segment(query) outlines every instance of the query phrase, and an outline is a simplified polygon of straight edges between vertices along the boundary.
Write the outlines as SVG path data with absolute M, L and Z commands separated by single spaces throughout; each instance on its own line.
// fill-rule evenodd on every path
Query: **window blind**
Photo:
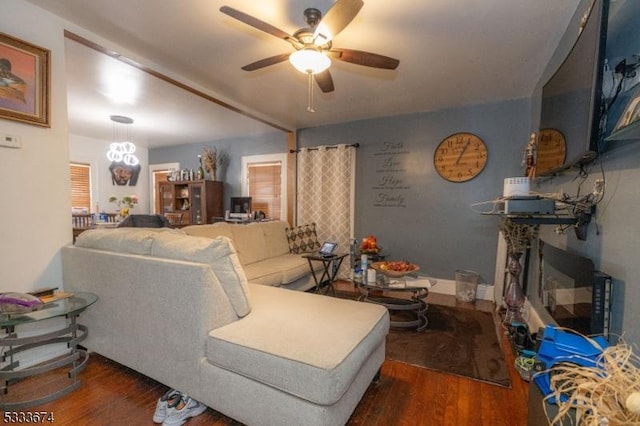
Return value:
M 91 212 L 91 197 L 90 174 L 90 164 L 74 163 L 70 163 L 71 187 L 72 208 L 79 208 L 86 209 L 87 212 Z
M 252 197 L 252 209 L 255 211 L 260 211 L 264 212 L 266 217 L 272 219 L 281 219 L 281 162 L 275 163 L 257 163 L 248 165 L 248 182 L 249 196 Z

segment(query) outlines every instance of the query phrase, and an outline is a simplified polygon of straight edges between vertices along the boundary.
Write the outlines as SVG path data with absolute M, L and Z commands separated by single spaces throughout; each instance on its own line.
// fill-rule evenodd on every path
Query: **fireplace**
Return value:
M 536 272 L 533 277 L 532 284 L 527 291 L 527 295 L 531 304 L 545 324 L 552 324 L 572 329 L 586 335 L 601 334 L 608 338 L 610 321 L 611 277 L 595 269 L 593 260 L 559 248 L 540 239 L 537 242 Z

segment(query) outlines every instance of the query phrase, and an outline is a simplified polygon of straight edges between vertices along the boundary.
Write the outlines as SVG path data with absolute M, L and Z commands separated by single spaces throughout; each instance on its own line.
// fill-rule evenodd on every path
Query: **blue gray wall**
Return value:
M 297 136 L 300 147 L 349 143 L 361 144 L 357 151 L 355 236 L 358 240 L 369 234 L 375 235 L 389 258 L 395 260 L 408 260 L 418 264 L 426 273 L 439 278 L 453 279 L 455 269 L 471 269 L 480 273 L 482 282 L 492 284 L 494 279 L 499 218 L 483 215 L 477 211 L 492 211 L 492 204 L 472 205 L 492 200 L 502 195 L 504 177 L 522 175 L 520 165 L 522 150 L 528 139 L 530 106 L 526 99 L 440 111 L 354 122 L 299 130 Z M 457 132 L 472 132 L 484 140 L 488 150 L 488 162 L 481 174 L 466 183 L 451 183 L 440 177 L 434 170 L 433 157 L 437 145 L 446 137 Z M 390 149 L 394 155 L 385 155 Z
M 198 155 L 202 154 L 205 147 L 214 146 L 221 152 L 225 152 L 228 159 L 228 166 L 218 171 L 217 179 L 224 182 L 224 199 L 225 209 L 229 208 L 230 197 L 242 196 L 241 179 L 241 156 L 281 153 L 287 152 L 287 133 L 276 131 L 250 139 L 243 138 L 212 141 L 198 144 L 182 145 L 159 148 L 149 150 L 149 165 L 175 162 L 179 162 L 181 168 L 194 169 L 198 167 Z

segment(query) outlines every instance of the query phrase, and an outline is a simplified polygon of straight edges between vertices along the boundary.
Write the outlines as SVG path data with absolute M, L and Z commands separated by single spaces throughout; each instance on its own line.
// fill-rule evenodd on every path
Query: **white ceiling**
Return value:
M 356 18 L 333 41 L 334 47 L 368 51 L 400 59 L 397 70 L 382 70 L 336 61 L 330 67 L 336 91 L 325 94 L 314 87 L 315 113 L 307 112 L 307 79 L 286 61 L 254 72 L 242 71 L 241 67 L 262 58 L 294 50 L 288 43 L 235 20 L 218 11 L 223 4 L 238 9 L 291 34 L 304 26 L 303 9 L 314 6 L 325 13 L 334 2 L 329 0 L 91 0 L 28 0 L 72 23 L 70 30 L 96 35 L 109 43 L 108 49 L 126 49 L 125 56 L 283 128 L 292 129 L 385 116 L 436 110 L 530 96 L 557 44 L 581 0 L 422 0 L 366 1 Z M 70 132 L 82 135 L 109 138 L 112 132 L 109 114 L 128 115 L 135 119 L 133 133 L 149 147 L 208 141 L 274 131 L 273 127 L 248 119 L 160 80 L 122 62 L 67 39 L 67 66 Z M 117 101 L 110 94 L 105 77 L 119 75 L 119 85 L 130 99 Z

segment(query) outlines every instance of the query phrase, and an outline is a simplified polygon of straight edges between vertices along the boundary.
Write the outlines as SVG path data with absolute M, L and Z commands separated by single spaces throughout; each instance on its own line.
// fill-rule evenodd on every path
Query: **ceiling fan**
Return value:
M 267 23 L 245 13 L 227 6 L 222 6 L 219 11 L 257 29 L 289 42 L 295 50 L 293 53 L 285 53 L 265 58 L 241 67 L 246 71 L 253 71 L 288 60 L 300 71 L 308 74 L 311 82 L 312 75 L 321 90 L 326 93 L 334 90 L 333 80 L 328 69 L 331 63 L 330 58 L 364 66 L 394 70 L 399 64 L 399 60 L 378 54 L 358 50 L 333 48 L 332 39 L 348 25 L 356 16 L 364 4 L 363 0 L 337 0 L 323 18 L 320 11 L 315 8 L 307 8 L 304 12 L 305 21 L 309 27 L 300 29 L 291 35 Z

